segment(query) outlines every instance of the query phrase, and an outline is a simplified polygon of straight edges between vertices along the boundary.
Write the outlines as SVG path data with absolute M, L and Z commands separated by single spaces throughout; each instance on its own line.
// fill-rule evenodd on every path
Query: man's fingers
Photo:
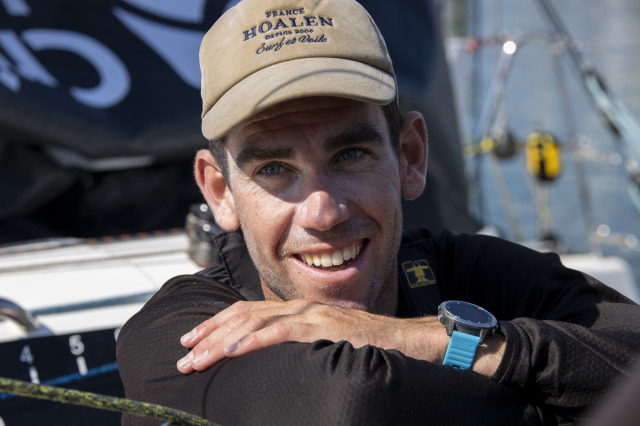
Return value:
M 263 311 L 261 315 L 266 316 L 281 315 L 296 312 L 309 304 L 299 300 L 284 303 L 273 301 L 265 301 L 249 302 L 243 301 L 237 302 L 219 313 L 198 325 L 192 330 L 181 337 L 180 341 L 182 345 L 189 348 L 193 348 L 206 337 L 213 333 L 221 327 L 225 329 L 227 333 L 242 325 L 246 314 L 257 311 Z
M 191 348 L 195 347 L 204 338 L 215 332 L 222 324 L 226 328 L 230 330 L 242 324 L 244 318 L 246 321 L 246 316 L 242 316 L 241 314 L 262 308 L 260 306 L 249 302 L 240 301 L 235 303 L 221 312 L 198 325 L 192 330 L 181 337 L 180 341 L 183 346 Z
M 224 358 L 238 356 L 268 346 L 288 341 L 310 342 L 319 338 L 328 338 L 332 327 L 324 328 L 327 320 L 335 322 L 335 317 L 317 314 L 328 309 L 323 305 L 302 300 L 297 301 L 281 302 L 266 301 L 262 302 L 238 302 L 199 325 L 182 337 L 181 342 L 184 346 L 192 348 L 190 353 L 177 362 L 178 370 L 186 374 L 196 370 L 202 371 Z
M 232 337 L 226 344 L 225 341 L 219 341 L 215 344 L 211 345 L 207 339 L 203 340 L 184 357 L 177 362 L 177 367 L 180 372 L 187 374 L 197 370 L 202 371 L 208 368 L 217 362 L 225 358 L 224 347 L 237 340 Z
M 245 321 L 244 325 L 218 339 L 216 335 L 217 331 L 206 337 L 195 346 L 190 353 L 177 362 L 178 370 L 186 374 L 196 371 L 203 371 L 226 357 L 237 356 L 263 347 L 282 342 L 287 340 L 289 326 L 278 322 L 272 326 L 267 326 L 267 320 L 263 318 L 252 318 L 248 321 Z
M 238 340 L 228 345 L 223 348 L 225 356 L 229 357 L 233 357 L 245 354 L 252 351 L 269 346 L 288 341 L 296 340 L 291 332 L 293 324 L 281 322 L 277 322 L 273 324 L 249 334 Z
M 192 350 L 184 357 L 177 362 L 177 368 L 181 373 L 186 374 L 193 373 L 191 372 L 195 371 L 192 366 L 193 354 Z

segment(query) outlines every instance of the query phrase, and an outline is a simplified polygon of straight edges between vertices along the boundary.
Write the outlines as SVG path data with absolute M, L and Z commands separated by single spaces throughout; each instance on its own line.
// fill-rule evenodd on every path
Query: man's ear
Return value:
M 235 209 L 235 205 L 233 196 L 225 180 L 215 159 L 209 150 L 203 149 L 197 153 L 194 166 L 195 170 L 195 177 L 200 190 L 212 211 L 214 215 L 216 222 L 221 228 L 227 231 L 233 231 L 239 228 L 239 219 Z
M 419 113 L 414 111 L 405 115 L 399 137 L 400 141 L 400 150 L 401 186 L 402 196 L 408 199 L 415 199 L 421 194 L 425 186 L 426 179 L 428 152 L 428 141 L 425 123 L 423 116 Z

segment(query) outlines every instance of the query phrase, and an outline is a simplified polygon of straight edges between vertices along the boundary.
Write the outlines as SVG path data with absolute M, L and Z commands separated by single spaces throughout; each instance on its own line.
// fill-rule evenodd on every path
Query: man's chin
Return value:
M 374 310 L 366 304 L 360 301 L 355 301 L 350 299 L 322 296 L 302 295 L 289 297 L 285 296 L 281 297 L 272 288 L 271 291 L 277 298 L 277 300 L 288 301 L 298 299 L 302 299 L 309 300 L 328 305 L 347 309 L 351 309 L 371 312 Z
M 375 308 L 374 303 L 366 303 L 371 300 L 365 300 L 357 295 L 347 294 L 354 288 L 354 283 L 344 283 L 321 289 L 316 288 L 315 291 L 303 291 L 289 292 L 277 285 L 265 284 L 263 280 L 263 291 L 267 300 L 274 300 L 287 301 L 299 299 L 304 299 L 342 308 L 359 310 L 369 312 L 374 312 Z M 298 288 L 298 286 L 292 285 L 285 288 L 287 289 L 291 287 Z M 372 294 L 365 295 L 372 300 Z

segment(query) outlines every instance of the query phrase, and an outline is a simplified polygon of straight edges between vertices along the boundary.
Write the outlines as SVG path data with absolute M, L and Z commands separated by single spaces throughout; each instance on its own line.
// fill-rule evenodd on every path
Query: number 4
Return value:
M 31 364 L 33 363 L 34 357 L 29 346 L 30 345 L 25 345 L 22 350 L 20 355 L 19 360 L 26 363 Z

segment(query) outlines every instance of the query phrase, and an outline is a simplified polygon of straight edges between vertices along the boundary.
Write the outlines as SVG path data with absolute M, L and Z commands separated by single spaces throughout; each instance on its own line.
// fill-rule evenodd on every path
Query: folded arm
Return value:
M 305 300 L 295 300 L 288 302 L 262 301 L 254 302 L 239 302 L 200 324 L 181 338 L 181 343 L 186 347 L 194 349 L 177 362 L 178 368 L 182 373 L 190 373 L 196 370 L 203 371 L 226 357 L 236 357 L 261 348 L 288 341 L 311 343 L 318 340 L 349 341 L 355 348 L 371 345 L 384 349 L 397 350 L 410 357 L 438 364 L 442 363 L 449 340 L 444 327 L 435 316 L 408 319 L 372 314 L 358 310 L 346 309 Z M 491 378 L 500 363 L 504 349 L 504 337 L 499 332 L 487 339 L 479 349 L 472 370 Z
M 352 424 L 356 423 L 389 424 L 422 424 L 426 422 L 465 424 L 542 424 L 541 411 L 521 399 L 510 389 L 471 371 L 461 371 L 408 357 L 399 352 L 366 345 L 357 348 L 345 341 L 332 342 L 323 340 L 307 343 L 286 342 L 273 345 L 232 358 L 226 358 L 203 371 L 185 375 L 176 370 L 176 360 L 186 355 L 188 350 L 179 343 L 177 330 L 188 330 L 238 300 L 231 290 L 215 287 L 207 280 L 176 279 L 165 288 L 137 315 L 123 329 L 118 338 L 118 359 L 121 376 L 129 398 L 162 404 L 194 413 L 223 424 Z M 144 424 L 145 419 L 125 416 L 123 424 Z

